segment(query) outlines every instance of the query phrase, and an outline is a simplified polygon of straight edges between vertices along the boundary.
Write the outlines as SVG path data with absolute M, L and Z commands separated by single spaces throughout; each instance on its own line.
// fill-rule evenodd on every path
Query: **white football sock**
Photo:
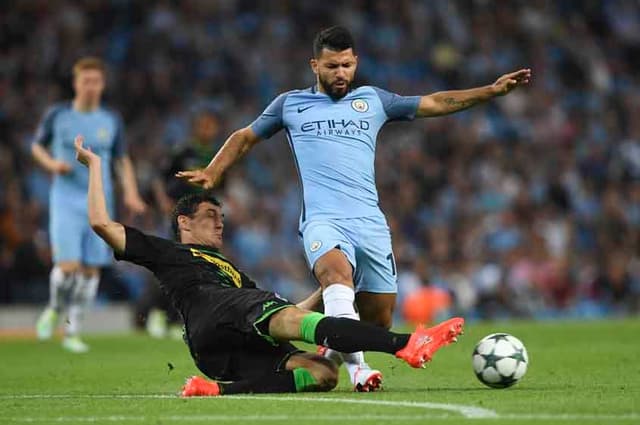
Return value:
M 329 285 L 323 292 L 324 314 L 327 316 L 346 318 L 356 320 L 360 320 L 359 316 L 356 312 L 354 307 L 355 295 L 354 289 L 348 286 L 338 283 Z M 343 359 L 347 368 L 352 382 L 355 382 L 355 374 L 358 368 L 369 368 L 364 359 L 364 353 L 360 351 L 352 353 L 341 353 Z M 331 358 L 335 352 L 326 351 L 325 356 Z
M 66 336 L 74 336 L 80 334 L 85 313 L 93 303 L 96 296 L 100 277 L 97 275 L 87 277 L 79 271 L 76 275 L 74 289 L 71 298 L 68 321 L 66 332 Z
M 60 267 L 54 266 L 50 273 L 49 285 L 50 289 L 49 307 L 58 313 L 62 312 L 67 306 L 69 295 L 73 287 L 75 277 L 74 273 L 65 274 Z

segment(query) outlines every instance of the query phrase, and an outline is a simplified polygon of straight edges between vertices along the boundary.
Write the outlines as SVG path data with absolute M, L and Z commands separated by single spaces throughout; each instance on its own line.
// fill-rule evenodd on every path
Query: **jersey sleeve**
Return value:
M 174 243 L 165 239 L 148 235 L 134 228 L 125 225 L 125 249 L 123 253 L 115 253 L 114 255 L 117 260 L 123 260 L 131 262 L 147 268 L 153 271 L 163 261 L 163 257 L 168 253 L 174 251 Z
M 280 95 L 270 103 L 263 112 L 250 126 L 255 134 L 262 139 L 266 139 L 271 137 L 283 128 L 283 105 L 287 95 L 286 93 Z
M 388 121 L 409 121 L 415 118 L 418 108 L 421 96 L 402 96 L 376 87 L 372 87 L 378 96 L 385 112 L 388 117 Z
M 46 147 L 50 145 L 53 138 L 53 129 L 55 118 L 58 113 L 62 108 L 62 107 L 58 105 L 54 105 L 47 110 L 44 115 L 37 127 L 35 135 L 31 143 L 36 143 Z
M 114 139 L 112 147 L 112 158 L 120 158 L 127 154 L 127 149 L 126 142 L 124 136 L 124 126 L 122 118 L 119 114 L 113 113 L 115 121 L 116 121 Z

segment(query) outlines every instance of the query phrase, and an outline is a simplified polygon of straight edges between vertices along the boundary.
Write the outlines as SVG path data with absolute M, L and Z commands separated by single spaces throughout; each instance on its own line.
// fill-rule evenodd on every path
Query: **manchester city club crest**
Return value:
M 99 142 L 104 143 L 108 142 L 110 134 L 107 128 L 102 127 L 97 130 L 97 131 L 96 135 Z
M 322 246 L 322 242 L 320 241 L 313 241 L 310 246 L 311 253 L 312 252 L 316 252 Z
M 361 99 L 354 99 L 351 104 L 352 107 L 355 111 L 360 112 L 365 112 L 368 110 L 369 106 L 367 102 L 365 100 Z

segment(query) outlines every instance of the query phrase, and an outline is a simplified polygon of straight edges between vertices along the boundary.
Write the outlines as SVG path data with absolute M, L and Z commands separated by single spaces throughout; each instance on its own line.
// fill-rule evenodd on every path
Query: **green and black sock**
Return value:
M 328 347 L 341 352 L 348 353 L 360 351 L 374 351 L 394 354 L 408 344 L 410 335 L 391 332 L 383 328 L 364 322 L 345 318 L 327 317 L 319 313 L 311 313 L 303 318 L 301 326 L 301 334 L 304 341 Z
M 228 383 L 218 383 L 222 394 L 270 393 L 293 393 L 298 392 L 313 391 L 317 389 L 317 382 L 308 370 L 303 368 L 297 368 L 292 371 L 288 370 L 273 372 L 269 372 L 257 377 Z

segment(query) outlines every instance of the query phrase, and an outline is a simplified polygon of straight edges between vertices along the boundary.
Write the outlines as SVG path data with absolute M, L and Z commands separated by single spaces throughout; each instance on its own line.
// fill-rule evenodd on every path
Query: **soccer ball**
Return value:
M 506 388 L 511 386 L 518 382 L 526 373 L 529 359 L 526 349 L 521 341 L 514 336 L 504 333 L 495 333 L 482 338 L 475 347 L 472 357 L 472 363 L 474 371 L 478 379 L 484 384 L 493 388 Z

